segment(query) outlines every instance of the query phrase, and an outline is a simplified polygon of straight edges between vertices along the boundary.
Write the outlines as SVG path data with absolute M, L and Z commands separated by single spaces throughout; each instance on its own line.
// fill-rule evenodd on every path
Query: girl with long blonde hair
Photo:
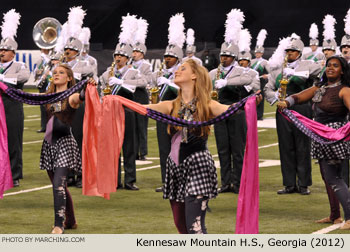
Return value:
M 207 147 L 207 141 L 210 131 L 210 126 L 192 128 L 188 128 L 168 125 L 168 132 L 172 137 L 171 150 L 167 160 L 165 185 L 163 191 L 163 198 L 170 200 L 174 221 L 179 233 L 197 233 L 195 234 L 207 233 L 205 223 L 205 216 L 209 199 L 215 198 L 218 194 L 217 189 L 217 176 L 214 161 Z M 161 102 L 157 104 L 144 105 L 149 108 L 165 114 L 191 121 L 206 121 L 223 113 L 229 108 L 229 105 L 221 104 L 211 99 L 212 84 L 207 70 L 203 67 L 199 65 L 193 60 L 189 59 L 182 64 L 175 73 L 175 82 L 180 88 L 178 96 L 175 100 Z M 261 101 L 261 97 L 259 94 L 257 101 Z

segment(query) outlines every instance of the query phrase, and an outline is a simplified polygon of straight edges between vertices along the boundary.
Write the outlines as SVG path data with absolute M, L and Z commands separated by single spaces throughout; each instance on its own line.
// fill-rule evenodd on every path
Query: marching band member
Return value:
M 4 20 L 1 29 L 2 29 L 1 33 L 2 39 L 0 43 L 0 81 L 13 88 L 19 89 L 23 89 L 24 83 L 27 82 L 30 76 L 30 72 L 24 63 L 15 61 L 14 58 L 18 46 L 14 38 L 16 35 L 20 18 L 20 14 L 13 9 L 4 14 Z M 2 97 L 5 111 L 7 128 L 8 148 L 13 182 L 13 186 L 15 187 L 19 186 L 19 179 L 23 178 L 23 165 L 22 158 L 24 121 L 23 104 L 14 100 L 2 92 Z
M 293 33 L 291 37 L 281 40 L 280 44 L 275 53 L 269 60 L 270 67 L 274 69 L 269 75 L 269 80 L 264 89 L 266 100 L 272 104 L 278 99 L 279 80 L 285 77 L 289 80 L 287 88 L 287 95 L 289 96 L 299 92 L 313 85 L 313 82 L 317 80 L 317 77 L 321 70 L 321 66 L 313 61 L 307 60 L 301 60 L 302 53 L 304 45 L 299 36 Z M 278 191 L 277 194 L 288 194 L 298 192 L 303 195 L 309 195 L 311 191 L 307 188 L 312 184 L 311 173 L 311 159 L 309 154 L 311 146 L 310 139 L 301 132 L 289 122 L 278 112 L 276 114 L 276 120 L 279 148 L 284 189 Z M 312 118 L 312 113 L 310 103 L 296 105 L 290 108 L 309 118 Z
M 251 62 L 251 68 L 259 73 L 260 83 L 260 90 L 263 90 L 267 82 L 269 69 L 268 67 L 267 60 L 263 58 L 264 51 L 264 47 L 263 47 L 265 39 L 266 39 L 267 32 L 265 29 L 261 29 L 257 37 L 257 39 L 256 46 L 254 51 L 255 55 L 255 57 Z M 263 120 L 264 108 L 264 104 L 265 96 L 263 92 L 262 93 L 263 101 L 258 105 L 257 110 L 257 116 L 258 120 Z
M 39 91 L 39 93 L 45 93 L 49 82 L 46 78 L 40 78 L 45 74 L 44 72 L 45 68 L 50 62 L 50 55 L 51 51 L 50 49 L 40 48 L 41 54 L 41 56 L 39 60 L 35 63 L 35 67 L 33 72 L 34 74 L 34 78 L 37 82 L 36 85 Z M 40 104 L 41 120 L 41 128 L 36 132 L 38 133 L 42 133 L 46 131 L 47 116 L 46 113 L 45 106 L 41 105 Z
M 194 31 L 194 30 L 190 28 L 187 30 L 186 45 L 186 57 L 183 58 L 183 62 L 184 62 L 188 59 L 192 59 L 196 61 L 198 64 L 202 65 L 202 60 L 199 58 L 195 56 L 196 50 L 195 42 Z
M 151 83 L 152 73 L 152 68 L 151 64 L 144 59 L 147 51 L 147 47 L 145 46 L 145 42 L 147 35 L 148 22 L 140 17 L 137 21 L 137 26 L 138 28 L 135 35 L 135 40 L 133 44 L 132 62 L 131 66 L 135 69 L 139 70 L 141 76 L 147 80 L 147 84 Z M 146 156 L 148 153 L 147 143 L 147 139 L 148 117 L 136 113 L 135 115 L 136 143 L 135 141 L 136 149 L 136 159 L 141 160 L 146 160 Z M 140 86 L 136 88 L 134 95 L 134 101 L 138 102 L 142 104 L 149 104 L 149 95 L 145 86 Z
M 89 54 L 90 50 L 90 45 L 89 41 L 91 36 L 91 32 L 89 28 L 87 27 L 83 27 L 79 36 L 79 40 L 83 43 L 83 48 L 80 55 L 79 60 L 84 61 L 85 61 L 89 64 L 88 65 L 92 67 L 94 76 L 97 76 L 98 74 L 98 69 L 97 60 Z
M 87 61 L 83 61 L 79 59 L 79 57 L 83 49 L 83 44 L 78 38 L 82 31 L 82 26 L 84 17 L 86 14 L 82 8 L 83 7 L 79 6 L 70 8 L 70 12 L 68 14 L 67 26 L 63 25 L 63 29 L 67 28 L 67 32 L 61 32 L 67 35 L 62 39 L 65 41 L 63 49 L 64 51 L 64 57 L 63 59 L 70 68 L 72 69 L 76 82 L 80 81 L 87 78 L 92 77 L 96 80 L 98 79 L 96 75 L 94 75 L 94 67 L 90 65 Z M 84 113 L 86 104 L 82 103 L 77 110 L 74 118 L 72 124 L 72 128 L 73 134 L 79 146 L 80 154 L 82 154 L 83 125 Z M 77 174 L 76 180 L 74 174 L 70 173 L 68 176 L 68 186 L 72 186 L 74 185 L 79 188 L 82 188 L 82 183 L 81 174 Z
M 316 62 L 324 60 L 325 58 L 323 54 L 317 51 L 319 43 L 318 36 L 318 28 L 316 24 L 314 23 L 313 23 L 310 28 L 309 34 L 310 40 L 309 47 L 310 45 L 311 51 L 311 52 L 303 54 L 302 56 L 302 60 L 312 60 Z
M 349 9 L 346 16 L 344 20 L 345 24 L 345 29 L 344 27 L 345 34 L 342 38 L 341 42 L 340 49 L 342 55 L 347 61 L 350 65 L 350 9 Z
M 255 71 L 254 77 L 248 73 L 245 69 L 237 65 L 236 61 L 239 53 L 237 34 L 241 31 L 244 14 L 239 10 L 233 9 L 228 15 L 226 22 L 225 42 L 222 44 L 220 54 L 220 63 L 219 67 L 210 71 L 209 75 L 218 94 L 218 102 L 227 105 L 238 101 L 247 96 L 249 92 L 258 90 L 260 85 Z M 231 192 L 238 193 L 239 191 L 246 138 L 246 123 L 244 110 L 241 110 L 229 118 L 214 125 L 217 148 L 220 162 L 221 186 L 218 193 Z
M 164 54 L 164 59 L 160 70 L 154 72 L 152 76 L 152 83 L 156 83 L 159 89 L 160 89 L 159 96 L 160 101 L 172 100 L 176 98 L 179 87 L 174 83 L 175 73 L 182 62 L 183 56 L 182 48 L 185 40 L 184 25 L 185 20 L 182 13 L 178 13 L 170 18 L 169 25 L 169 42 Z M 157 121 L 156 125 L 161 171 L 162 184 L 165 184 L 166 164 L 167 158 L 170 152 L 171 144 L 171 138 L 167 132 L 167 124 Z M 162 192 L 162 187 L 156 188 L 156 192 Z
M 119 95 L 134 101 L 134 94 L 137 87 L 146 87 L 147 83 L 147 78 L 139 73 L 140 71 L 127 65 L 128 62 L 132 56 L 133 50 L 131 46 L 133 32 L 137 31 L 137 21 L 136 16 L 128 15 L 123 17 L 123 20 L 121 25 L 122 31 L 119 36 L 119 42 L 116 46 L 115 51 L 113 55 L 114 59 L 112 66 L 107 69 L 100 77 L 100 82 L 103 89 L 110 85 L 112 89 L 111 94 L 114 95 Z M 127 110 L 125 112 L 125 129 L 123 147 L 123 163 L 125 173 L 124 176 L 124 188 L 128 190 L 140 190 L 135 184 L 136 180 L 136 160 L 135 137 L 135 112 Z M 118 188 L 123 188 L 121 180 L 121 169 L 118 169 Z

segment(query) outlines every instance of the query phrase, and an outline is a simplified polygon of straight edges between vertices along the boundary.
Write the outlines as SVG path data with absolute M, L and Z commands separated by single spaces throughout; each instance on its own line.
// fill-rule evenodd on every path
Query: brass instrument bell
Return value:
M 39 48 L 44 49 L 51 49 L 56 46 L 57 40 L 62 30 L 62 26 L 59 21 L 54 18 L 50 17 L 46 17 L 38 21 L 35 25 L 33 29 L 33 39 L 35 43 Z

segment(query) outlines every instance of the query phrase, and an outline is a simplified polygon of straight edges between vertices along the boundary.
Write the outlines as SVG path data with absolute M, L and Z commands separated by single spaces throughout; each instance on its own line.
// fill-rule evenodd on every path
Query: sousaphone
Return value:
M 33 39 L 37 46 L 42 49 L 51 49 L 56 46 L 57 40 L 62 30 L 62 26 L 60 22 L 54 18 L 50 17 L 46 17 L 38 21 L 35 25 L 33 29 Z

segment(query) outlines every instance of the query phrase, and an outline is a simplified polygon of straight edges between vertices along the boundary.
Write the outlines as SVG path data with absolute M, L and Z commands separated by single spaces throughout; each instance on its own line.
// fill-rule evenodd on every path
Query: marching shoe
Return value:
M 277 194 L 289 194 L 294 193 L 298 190 L 293 186 L 286 186 L 284 189 L 277 191 Z
M 343 230 L 350 230 L 350 220 L 349 220 L 345 221 L 346 222 L 342 225 L 344 226 L 342 226 L 338 229 Z
M 162 186 L 157 188 L 156 187 L 155 192 L 163 192 L 163 187 L 165 186 Z
M 44 129 L 41 129 L 37 130 L 37 133 L 45 133 L 46 130 Z
M 52 229 L 51 234 L 63 234 L 64 233 L 64 229 L 60 227 L 56 226 Z
M 309 187 L 299 187 L 299 193 L 302 195 L 309 195 L 311 193 L 309 189 L 307 188 Z
M 132 183 L 128 183 L 126 184 L 125 184 L 124 188 L 127 190 L 134 190 L 135 191 L 140 189 L 134 184 Z
M 232 192 L 231 187 L 230 185 L 224 185 L 222 186 L 218 189 L 218 193 L 221 193 Z
M 19 184 L 20 186 L 19 180 L 13 180 L 13 187 L 19 187 Z

